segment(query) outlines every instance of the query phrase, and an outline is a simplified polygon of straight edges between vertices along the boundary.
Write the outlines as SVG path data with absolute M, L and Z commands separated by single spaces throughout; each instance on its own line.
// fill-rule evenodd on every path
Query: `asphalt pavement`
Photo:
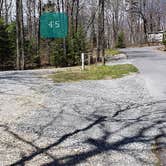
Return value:
M 166 100 L 166 52 L 160 51 L 159 51 L 158 47 L 141 47 L 139 48 L 128 48 L 121 50 L 128 56 L 128 60 L 133 64 L 138 67 L 140 71 L 140 75 L 142 76 L 146 83 L 146 87 L 147 87 L 150 94 L 153 98 L 156 101 L 162 103 L 160 104 L 159 104 L 156 110 L 157 111 L 161 110 L 162 109 L 166 111 L 166 104 L 165 106 Z M 159 154 L 162 161 L 161 161 L 163 165 L 166 165 L 166 115 L 164 124 L 160 129 L 161 134 L 160 137 L 157 137 L 156 141 L 158 145 L 160 148 Z
M 166 106 L 164 96 L 160 88 L 161 98 L 158 97 L 159 93 L 149 91 L 154 85 L 148 85 L 146 76 L 150 77 L 146 69 L 149 66 L 143 67 L 144 60 L 151 63 L 153 57 L 157 59 L 158 54 L 150 48 L 136 48 L 123 50 L 129 55 L 128 61 L 135 64 L 140 70 L 140 74 L 135 74 L 119 79 L 111 80 L 89 81 L 83 81 L 75 83 L 55 83 L 46 77 L 49 73 L 56 72 L 56 69 L 48 70 L 26 71 L 18 72 L 14 71 L 6 72 L 0 72 L 0 131 L 1 135 L 0 140 L 0 165 L 3 166 L 9 165 L 42 166 L 50 165 L 55 166 L 71 166 L 75 165 L 84 166 L 144 166 L 155 166 L 161 162 L 158 154 L 162 151 L 155 150 L 157 142 L 162 147 L 166 145 L 163 141 L 163 133 L 165 129 L 166 112 L 165 110 Z M 163 53 L 160 58 L 165 58 Z M 153 97 L 153 93 L 158 95 Z
M 131 48 L 123 49 L 122 51 L 126 53 L 128 57 L 128 61 L 129 60 L 135 65 L 139 68 L 141 74 L 145 80 L 146 82 L 147 87 L 152 96 L 156 98 L 157 99 L 162 100 L 166 99 L 166 52 L 164 52 L 157 50 L 157 47 L 141 47 L 139 48 Z

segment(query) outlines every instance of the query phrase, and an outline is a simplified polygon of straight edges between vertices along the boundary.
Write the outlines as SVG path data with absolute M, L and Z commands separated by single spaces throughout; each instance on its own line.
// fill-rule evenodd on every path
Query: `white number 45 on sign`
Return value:
M 48 25 L 49 25 L 50 28 L 60 28 L 60 22 L 58 21 L 50 21 Z

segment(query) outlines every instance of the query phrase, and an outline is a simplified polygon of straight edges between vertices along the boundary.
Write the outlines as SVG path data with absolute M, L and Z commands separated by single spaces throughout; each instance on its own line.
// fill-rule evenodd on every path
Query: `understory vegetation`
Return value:
M 72 36 L 68 35 L 65 41 L 66 43 L 66 51 L 64 54 L 64 49 L 63 45 L 64 43 L 64 39 L 55 39 L 51 42 L 50 51 L 50 65 L 52 66 L 59 67 L 63 67 L 80 65 L 81 63 L 81 54 L 82 52 L 86 52 L 87 48 L 86 38 L 85 33 L 83 29 L 84 28 L 79 27 L 78 31 L 71 37 Z
M 123 48 L 128 46 L 146 44 L 148 43 L 148 34 L 160 31 L 166 31 L 166 12 L 165 8 L 166 2 L 163 0 L 117 0 L 110 1 L 110 0 L 53 0 L 41 0 L 37 1 L 31 0 L 0 0 L 0 70 L 6 70 L 15 69 L 19 70 L 51 66 L 58 67 L 67 67 L 80 65 L 81 57 L 82 52 L 92 56 L 92 63 L 101 62 L 105 65 L 105 55 L 107 54 L 115 55 L 119 53 L 115 48 Z M 40 17 L 46 13 L 65 13 L 68 21 L 67 26 L 68 32 L 66 36 L 62 39 L 42 37 L 40 30 L 41 25 Z M 163 44 L 165 45 L 165 40 L 163 40 Z M 91 59 L 87 56 L 87 60 Z
M 13 22 L 8 25 L 5 25 L 5 21 L 4 23 L 3 19 L 0 19 L 0 69 L 2 69 L 6 67 L 6 65 L 8 69 L 10 69 L 14 67 L 15 66 L 16 52 L 16 36 L 15 23 Z
M 106 49 L 105 54 L 107 56 L 113 56 L 117 55 L 121 53 L 118 49 Z

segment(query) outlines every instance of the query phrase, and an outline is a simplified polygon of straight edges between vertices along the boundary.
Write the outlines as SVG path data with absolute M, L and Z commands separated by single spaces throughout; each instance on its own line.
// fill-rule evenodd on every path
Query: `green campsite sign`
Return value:
M 64 13 L 56 13 L 52 12 L 50 13 L 43 13 L 40 18 L 40 34 L 41 38 L 47 38 L 45 39 L 54 38 L 65 38 L 67 36 L 68 30 L 68 19 L 66 14 Z

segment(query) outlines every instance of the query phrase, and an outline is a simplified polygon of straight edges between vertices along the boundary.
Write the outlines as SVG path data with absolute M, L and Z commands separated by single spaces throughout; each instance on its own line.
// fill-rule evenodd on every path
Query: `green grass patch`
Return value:
M 86 67 L 88 68 L 84 71 L 78 70 L 79 69 L 75 70 L 63 71 L 58 72 L 53 75 L 51 75 L 51 77 L 54 81 L 58 83 L 65 82 L 72 82 L 84 80 L 94 80 L 111 79 L 120 78 L 131 73 L 139 72 L 138 71 L 138 69 L 134 66 L 130 64 L 121 64 L 123 65 L 105 66 L 96 66 Z
M 106 55 L 109 56 L 114 56 L 121 53 L 118 49 L 107 49 L 105 52 Z

